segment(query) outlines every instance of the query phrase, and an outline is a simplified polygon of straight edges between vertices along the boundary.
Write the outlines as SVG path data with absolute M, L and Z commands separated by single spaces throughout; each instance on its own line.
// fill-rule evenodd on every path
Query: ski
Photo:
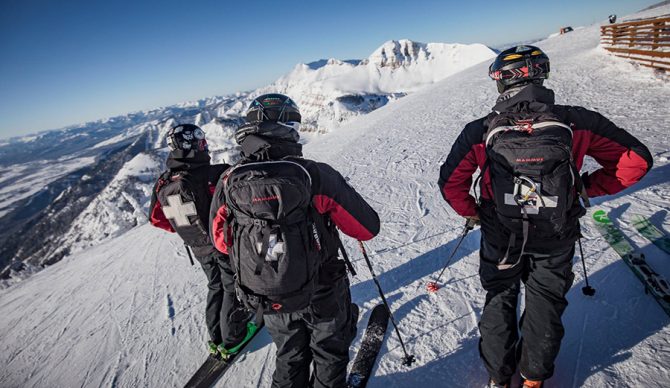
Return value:
M 612 248 L 621 256 L 623 260 L 644 285 L 645 291 L 653 296 L 667 314 L 670 316 L 670 286 L 668 282 L 651 268 L 646 261 L 644 255 L 638 252 L 628 241 L 621 230 L 614 225 L 603 210 L 597 210 L 592 216 L 595 226 Z
M 210 388 L 223 376 L 228 369 L 252 341 L 263 327 L 263 323 L 257 327 L 255 331 L 240 348 L 238 353 L 225 360 L 220 359 L 210 355 L 195 373 L 189 380 L 184 387 L 187 388 Z
M 374 307 L 370 316 L 362 341 L 361 345 L 352 365 L 347 381 L 347 388 L 361 388 L 365 387 L 370 377 L 384 339 L 390 316 L 388 310 L 383 303 Z
M 669 254 L 670 254 L 670 237 L 651 223 L 648 218 L 638 215 L 633 215 L 633 225 L 638 232 L 643 236 L 650 241 L 659 248 Z

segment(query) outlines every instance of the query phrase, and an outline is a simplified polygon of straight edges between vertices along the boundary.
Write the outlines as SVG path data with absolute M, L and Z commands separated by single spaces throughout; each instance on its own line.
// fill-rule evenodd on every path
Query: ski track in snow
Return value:
M 305 149 L 306 157 L 330 163 L 379 211 L 382 223 L 381 235 L 366 244 L 408 349 L 418 360 L 411 368 L 401 366 L 402 350 L 390 324 L 369 388 L 407 387 L 425 383 L 437 387 L 482 387 L 488 377 L 478 355 L 478 323 L 485 297 L 477 276 L 479 229 L 469 232 L 444 274 L 439 292 L 429 295 L 424 286 L 438 274 L 456 244 L 464 223 L 442 199 L 436 184 L 440 166 L 464 124 L 487 113 L 496 97 L 494 84 L 487 77 L 488 63 L 482 63 L 360 118 L 330 134 L 315 138 Z M 147 387 L 182 386 L 206 357 L 204 346 L 207 336 L 204 321 L 206 277 L 198 265 L 191 267 L 178 238 L 145 224 L 109 242 L 77 254 L 0 293 L 0 386 Z M 596 295 L 589 298 L 580 294 L 584 281 L 578 256 L 575 260 L 575 282 L 568 295 L 569 305 L 564 316 L 566 331 L 554 376 L 546 387 L 670 387 L 670 320 L 585 217 L 583 222 L 585 260 Z M 670 118 L 661 101 L 670 101 L 670 84 L 598 48 L 598 26 L 592 26 L 537 43 L 552 57 L 552 77 L 546 85 L 556 91 L 558 103 L 580 105 L 599 111 L 643 140 L 655 156 L 655 168 L 636 186 L 614 196 L 594 199 L 594 208 L 607 210 L 656 271 L 670 279 L 669 257 L 636 233 L 629 219 L 632 214 L 646 215 L 659 229 L 670 231 L 670 175 L 668 130 Z M 274 366 L 274 346 L 266 332 L 260 334 L 217 386 L 224 387 L 269 387 Z M 352 282 L 352 297 L 362 307 L 358 334 L 350 353 L 358 350 L 370 310 L 381 301 L 354 240 L 343 241 L 359 274 Z M 650 12 L 658 14 L 670 12 L 670 5 Z M 585 168 L 594 168 L 594 161 L 587 161 Z

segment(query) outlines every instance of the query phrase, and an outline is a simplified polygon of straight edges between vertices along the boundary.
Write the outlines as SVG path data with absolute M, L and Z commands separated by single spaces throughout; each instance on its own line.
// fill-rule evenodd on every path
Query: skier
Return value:
M 338 259 L 338 249 L 341 245 L 337 228 L 352 237 L 361 240 L 371 239 L 378 233 L 380 225 L 378 215 L 338 172 L 328 165 L 303 158 L 298 133 L 301 117 L 298 107 L 289 97 L 279 94 L 265 94 L 253 100 L 246 115 L 247 122 L 238 128 L 235 138 L 242 150 L 242 162 L 225 173 L 217 185 L 210 213 L 212 240 L 221 252 L 230 252 L 236 276 L 236 286 L 243 303 L 264 318 L 265 324 L 277 348 L 272 387 L 344 387 L 351 343 L 355 337 L 358 309 L 351 299 L 345 261 Z M 310 363 L 314 370 L 310 378 Z
M 491 113 L 466 125 L 440 169 L 439 187 L 444 198 L 459 215 L 481 223 L 480 280 L 487 293 L 480 323 L 480 355 L 490 376 L 489 387 L 507 387 L 518 366 L 525 387 L 539 387 L 554 374 L 554 364 L 564 332 L 561 317 L 567 305 L 566 294 L 575 279 L 571 269 L 575 243 L 580 237 L 579 219 L 585 212 L 589 197 L 614 194 L 638 182 L 652 166 L 652 156 L 642 143 L 598 113 L 581 107 L 554 105 L 554 92 L 542 85 L 549 73 L 549 57 L 535 46 L 516 46 L 501 52 L 489 68 L 489 75 L 496 83 L 500 94 Z M 516 312 L 521 280 L 525 283 L 526 297 L 525 311 L 518 322 Z M 602 168 L 579 176 L 585 155 L 591 156 Z M 478 200 L 469 193 L 477 168 L 482 171 L 478 177 L 480 193 Z
M 150 220 L 152 225 L 177 234 L 183 239 L 187 252 L 190 247 L 205 273 L 208 280 L 208 292 L 206 306 L 206 323 L 210 338 L 207 347 L 211 355 L 218 358 L 225 357 L 243 342 L 248 330 L 252 331 L 253 327 L 246 328 L 250 314 L 235 297 L 233 275 L 228 256 L 217 251 L 210 240 L 208 227 L 210 202 L 215 183 L 222 172 L 230 166 L 226 164 L 210 165 L 210 157 L 204 131 L 196 125 L 188 124 L 179 124 L 168 131 L 167 140 L 170 152 L 166 162 L 167 169 L 158 179 L 152 192 Z

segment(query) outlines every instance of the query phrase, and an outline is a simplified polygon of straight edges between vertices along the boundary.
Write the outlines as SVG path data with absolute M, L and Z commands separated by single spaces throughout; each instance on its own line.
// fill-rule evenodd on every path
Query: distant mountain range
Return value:
M 368 113 L 421 88 L 495 56 L 495 52 L 482 44 L 420 43 L 408 40 L 385 42 L 367 58 L 360 60 L 325 59 L 307 64 L 299 64 L 272 84 L 255 90 L 124 115 L 56 130 L 0 141 L 0 221 L 3 227 L 0 231 L 0 284 L 8 285 L 62 259 L 66 256 L 118 235 L 145 222 L 152 182 L 162 169 L 166 153 L 165 133 L 176 123 L 192 123 L 202 126 L 207 134 L 214 161 L 236 162 L 238 152 L 232 135 L 251 99 L 263 93 L 278 92 L 291 96 L 300 107 L 303 118 L 302 131 L 323 133 L 335 130 L 351 118 Z

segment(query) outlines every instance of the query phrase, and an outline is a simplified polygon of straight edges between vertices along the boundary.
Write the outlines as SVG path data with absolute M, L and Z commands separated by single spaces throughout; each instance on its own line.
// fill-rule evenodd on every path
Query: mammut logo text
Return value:
M 533 158 L 517 158 L 516 161 L 518 163 L 536 163 L 543 162 L 545 158 L 541 157 L 535 157 Z
M 267 201 L 278 200 L 279 198 L 279 196 L 275 195 L 274 196 L 264 197 L 260 197 L 254 198 L 252 199 L 252 203 L 262 202 Z

